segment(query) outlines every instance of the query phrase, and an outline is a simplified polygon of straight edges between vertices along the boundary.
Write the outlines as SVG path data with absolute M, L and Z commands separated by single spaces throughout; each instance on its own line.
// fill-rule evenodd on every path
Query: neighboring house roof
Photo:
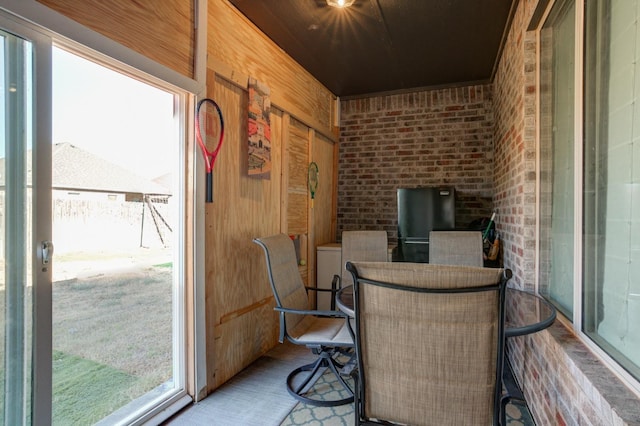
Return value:
M 163 195 L 171 195 L 171 191 L 159 184 L 143 177 L 137 175 L 133 172 L 68 143 L 53 144 L 52 151 L 53 162 L 52 181 L 52 188 L 57 189 L 119 193 L 133 193 Z M 0 187 L 4 187 L 5 181 L 5 158 L 0 158 Z M 31 170 L 31 157 L 29 154 L 27 167 Z
M 154 182 L 160 185 L 164 188 L 170 193 L 173 191 L 171 190 L 173 183 L 173 174 L 171 173 L 167 173 L 165 174 L 157 177 L 153 179 L 153 183 Z

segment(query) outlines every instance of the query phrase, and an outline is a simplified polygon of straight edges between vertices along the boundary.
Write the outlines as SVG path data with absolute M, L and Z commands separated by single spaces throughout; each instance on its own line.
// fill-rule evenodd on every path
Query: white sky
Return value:
M 53 53 L 53 143 L 67 142 L 148 178 L 154 178 L 169 172 L 177 153 L 177 134 L 173 117 L 173 95 L 110 70 L 55 47 Z

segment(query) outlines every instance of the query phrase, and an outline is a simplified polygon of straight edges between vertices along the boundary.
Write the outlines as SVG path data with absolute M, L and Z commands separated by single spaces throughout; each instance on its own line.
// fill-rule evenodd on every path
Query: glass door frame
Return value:
M 52 276 L 50 264 L 43 264 L 43 243 L 51 241 L 52 236 L 51 217 L 51 133 L 52 129 L 51 114 L 51 81 L 50 77 L 52 40 L 49 36 L 4 14 L 0 14 L 0 26 L 4 30 L 32 43 L 33 62 L 32 123 L 31 133 L 32 137 L 32 223 L 25 224 L 32 227 L 31 240 L 32 254 L 31 259 L 32 287 L 32 308 L 31 393 L 31 420 L 34 425 L 51 423 L 51 378 L 52 374 L 51 355 L 52 342 L 51 315 L 51 284 Z

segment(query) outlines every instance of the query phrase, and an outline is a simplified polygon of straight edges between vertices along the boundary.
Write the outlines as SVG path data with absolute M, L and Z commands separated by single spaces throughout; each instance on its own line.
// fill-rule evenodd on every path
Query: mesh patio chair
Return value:
M 299 272 L 293 241 L 286 235 L 281 234 L 263 238 L 257 238 L 252 241 L 263 248 L 266 258 L 267 272 L 276 303 L 275 310 L 279 312 L 280 328 L 279 340 L 281 344 L 286 339 L 294 344 L 307 346 L 319 358 L 314 362 L 295 369 L 287 377 L 287 388 L 290 394 L 298 400 L 310 404 L 322 406 L 331 406 L 347 404 L 353 401 L 353 392 L 341 375 L 339 370 L 345 366 L 335 359 L 340 352 L 353 347 L 352 331 L 349 326 L 347 315 L 339 311 L 320 311 L 310 309 L 307 293 L 308 290 L 322 291 L 323 289 L 304 286 Z M 333 400 L 324 400 L 314 399 L 309 396 L 309 391 L 321 375 L 327 368 L 337 377 L 338 383 L 346 390 L 347 397 Z M 299 374 L 303 379 L 298 379 Z
M 336 291 L 345 286 L 353 284 L 352 276 L 346 269 L 346 262 L 351 260 L 354 261 L 388 261 L 388 240 L 386 231 L 364 231 L 343 231 L 341 243 L 341 274 L 333 276 L 331 287 L 332 291 Z M 335 311 L 335 297 L 331 299 L 330 308 Z
M 477 266 L 483 267 L 483 248 L 482 235 L 480 231 L 431 231 L 429 237 L 429 263 L 434 264 Z
M 358 361 L 355 410 L 356 425 L 398 423 L 418 426 L 423 425 L 500 424 L 502 391 L 501 381 L 504 344 L 504 301 L 506 284 L 512 271 L 501 269 L 415 263 L 350 262 L 347 266 L 354 278 L 355 328 L 356 353 Z
M 388 259 L 388 240 L 386 231 L 364 230 L 359 231 L 343 231 L 341 243 L 341 260 L 342 270 L 339 287 L 341 287 L 353 284 L 353 280 L 351 274 L 346 269 L 346 262 L 351 261 L 386 262 Z

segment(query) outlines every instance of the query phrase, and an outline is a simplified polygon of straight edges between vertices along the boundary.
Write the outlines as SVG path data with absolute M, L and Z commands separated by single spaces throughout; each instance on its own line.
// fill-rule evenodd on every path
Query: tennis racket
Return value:
M 213 167 L 223 142 L 224 134 L 224 123 L 222 113 L 216 102 L 208 98 L 204 98 L 198 102 L 196 113 L 196 137 L 204 158 L 206 169 L 206 203 L 213 203 L 212 174 Z
M 308 185 L 310 193 L 311 199 L 311 208 L 315 207 L 313 206 L 314 202 L 315 194 L 317 190 L 319 181 L 319 170 L 317 165 L 315 162 L 311 162 L 308 169 Z

